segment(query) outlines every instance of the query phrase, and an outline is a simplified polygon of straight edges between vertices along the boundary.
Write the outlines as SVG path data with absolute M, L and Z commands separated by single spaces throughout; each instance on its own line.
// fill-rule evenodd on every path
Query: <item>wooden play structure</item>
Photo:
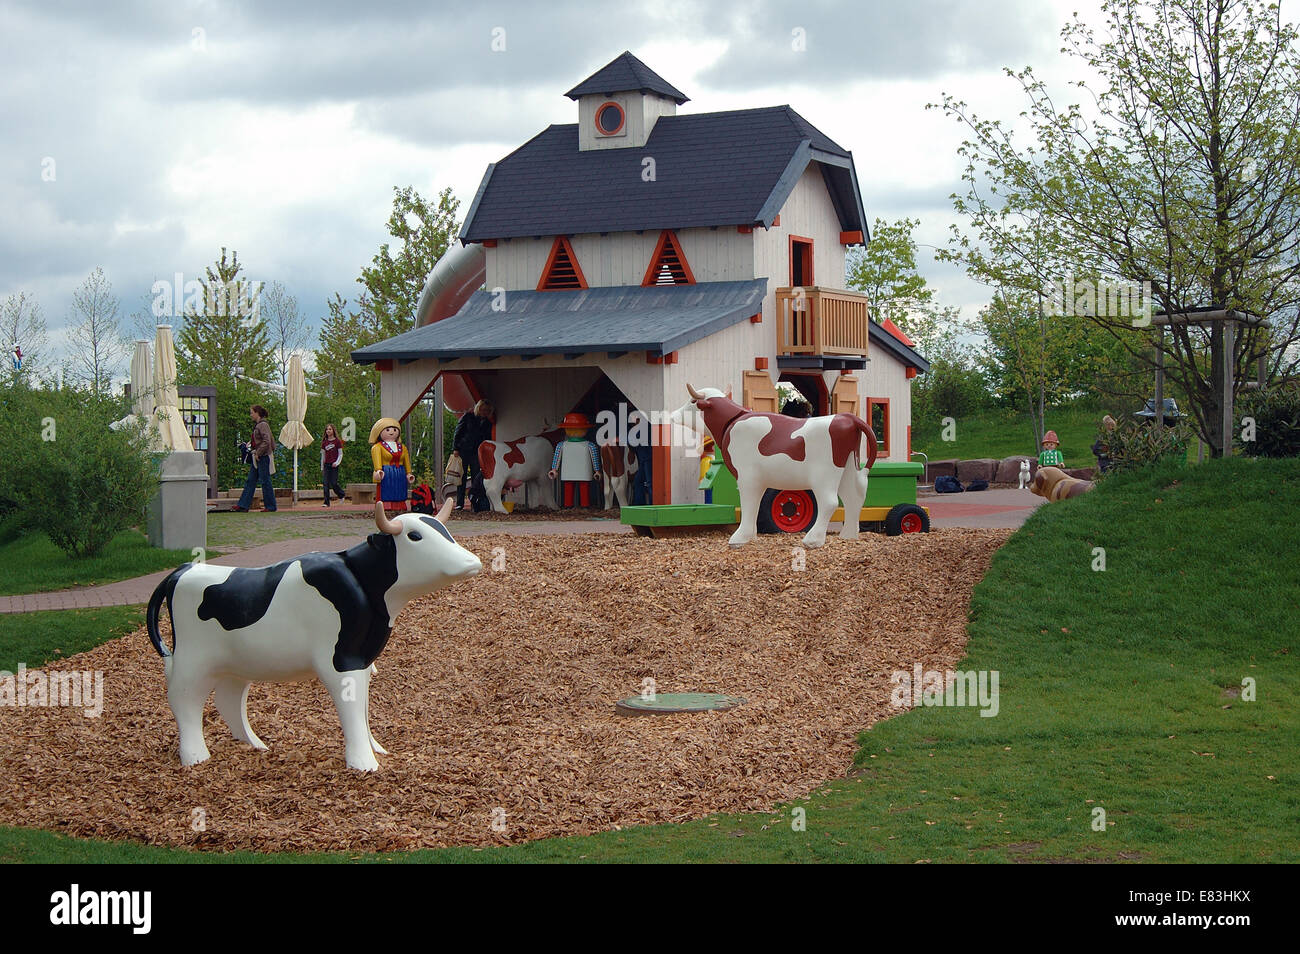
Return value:
M 574 412 L 590 418 L 640 409 L 654 418 L 652 498 L 656 505 L 699 502 L 699 455 L 665 414 L 682 402 L 688 380 L 729 389 L 752 410 L 779 411 L 778 382 L 788 382 L 807 398 L 815 416 L 849 411 L 872 424 L 881 462 L 910 461 L 910 379 L 929 366 L 899 329 L 872 321 L 866 295 L 843 288 L 846 250 L 869 239 L 853 156 L 788 106 L 678 115 L 686 96 L 630 53 L 624 53 L 566 93 L 577 105 L 577 123 L 550 126 L 485 171 L 456 244 L 432 270 L 418 306 L 418 328 L 353 352 L 354 361 L 375 364 L 381 374 L 381 414 L 401 420 L 431 391 L 457 409 L 482 396 L 497 407 L 496 439 L 508 441 L 541 434 Z

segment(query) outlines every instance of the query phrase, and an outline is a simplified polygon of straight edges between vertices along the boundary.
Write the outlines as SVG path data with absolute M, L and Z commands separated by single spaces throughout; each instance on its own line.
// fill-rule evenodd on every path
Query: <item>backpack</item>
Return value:
M 410 507 L 413 512 L 431 515 L 434 513 L 434 499 L 432 489 L 426 484 L 420 484 L 412 489 L 410 497 Z
M 967 491 L 983 491 L 989 489 L 989 484 L 987 480 L 979 479 L 974 479 L 966 488 Z
M 962 493 L 964 489 L 961 483 L 953 476 L 942 475 L 935 478 L 934 487 L 936 493 Z

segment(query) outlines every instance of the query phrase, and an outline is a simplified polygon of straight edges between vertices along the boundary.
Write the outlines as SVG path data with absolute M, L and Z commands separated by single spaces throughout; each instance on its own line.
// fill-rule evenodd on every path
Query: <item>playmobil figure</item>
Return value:
M 560 424 L 566 435 L 565 440 L 558 443 L 554 451 L 548 476 L 553 479 L 559 476 L 563 486 L 563 507 L 573 507 L 575 487 L 582 507 L 590 506 L 591 481 L 602 473 L 597 446 L 585 437 L 591 425 L 586 415 L 570 412 Z
M 434 517 L 403 514 L 389 520 L 376 500 L 375 521 L 379 531 L 351 549 L 337 553 L 313 552 L 263 568 L 238 568 L 207 563 L 185 564 L 168 575 L 155 589 L 147 608 L 147 631 L 155 649 L 164 659 L 169 704 L 178 723 L 181 764 L 190 766 L 210 758 L 203 734 L 203 712 L 208 696 L 215 690 L 215 705 L 235 738 L 262 750 L 267 748 L 247 723 L 247 694 L 252 681 L 293 682 L 318 677 L 330 692 L 342 721 L 348 767 L 368 771 L 379 768 L 374 753 L 387 754 L 371 733 L 368 720 L 368 692 L 374 662 L 386 645 L 395 619 L 409 601 L 481 571 L 481 560 L 455 542 L 445 526 L 450 502 Z M 157 626 L 164 599 L 174 628 L 171 650 L 164 646 Z
M 715 388 L 696 389 L 686 385 L 692 400 L 672 414 L 673 421 L 701 432 L 704 427 L 713 436 L 729 470 L 735 476 L 740 497 L 741 523 L 728 542 L 735 547 L 749 542 L 757 535 L 757 515 L 767 489 L 811 489 L 817 501 L 817 518 L 803 539 L 804 546 L 819 547 L 824 543 L 828 524 L 840 498 L 846 514 L 859 514 L 867 492 L 868 472 L 860 467 L 860 444 L 864 435 L 867 440 L 867 469 L 876 461 L 877 439 L 866 421 L 850 413 L 799 419 L 777 414 L 749 411 Z M 857 539 L 860 521 L 847 518 L 839 535 L 845 539 Z
M 1064 461 L 1063 455 L 1059 450 L 1059 438 L 1054 430 L 1048 430 L 1044 436 L 1042 442 L 1042 450 L 1038 457 L 1039 467 L 1064 467 Z
M 1076 497 L 1095 488 L 1094 482 L 1071 477 L 1058 467 L 1039 467 L 1029 486 L 1031 492 L 1050 501 Z
M 1026 489 L 1031 477 L 1031 467 L 1030 462 L 1027 458 L 1020 461 L 1018 489 L 1022 490 Z
M 397 421 L 391 418 L 382 418 L 371 428 L 370 439 L 373 468 L 372 480 L 378 485 L 376 499 L 383 502 L 385 509 L 399 513 L 406 510 L 409 487 L 414 481 L 414 475 L 410 473 L 409 453 L 400 440 L 400 427 Z
M 554 449 L 553 441 L 544 435 L 533 435 L 509 441 L 485 440 L 478 445 L 478 462 L 483 492 L 495 512 L 507 513 L 502 498 L 503 492 L 527 485 L 533 486 L 538 505 L 551 509 L 555 507 L 553 487 L 547 476 Z

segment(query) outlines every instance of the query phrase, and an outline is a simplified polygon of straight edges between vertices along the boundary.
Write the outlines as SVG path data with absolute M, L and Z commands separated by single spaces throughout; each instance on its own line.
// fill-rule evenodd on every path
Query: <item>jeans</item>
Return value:
M 345 496 L 344 491 L 339 487 L 338 480 L 339 467 L 327 465 L 323 467 L 323 477 L 324 499 L 325 505 L 329 506 L 331 489 L 333 490 L 339 500 L 343 500 Z
M 261 484 L 264 505 L 268 511 L 276 511 L 276 501 L 271 483 L 270 466 L 270 456 L 259 457 L 255 464 L 251 466 L 238 506 L 245 510 L 249 510 L 259 479 Z

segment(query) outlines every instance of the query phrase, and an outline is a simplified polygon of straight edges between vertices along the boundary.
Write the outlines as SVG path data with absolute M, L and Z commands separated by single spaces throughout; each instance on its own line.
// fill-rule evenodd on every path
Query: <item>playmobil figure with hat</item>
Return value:
M 555 479 L 559 475 L 563 488 L 563 507 L 574 507 L 574 491 L 576 486 L 581 507 L 590 507 L 590 495 L 591 481 L 601 475 L 598 446 L 586 438 L 591 425 L 587 417 L 580 413 L 572 412 L 567 414 L 561 424 L 566 436 L 565 440 L 558 443 L 555 448 L 548 477 Z
M 378 486 L 376 497 L 383 502 L 386 511 L 403 512 L 407 509 L 409 484 L 414 482 L 414 475 L 410 473 L 410 462 L 408 452 L 400 440 L 401 432 L 399 422 L 386 416 L 374 424 L 369 435 L 374 472 L 372 478 Z
M 1042 450 L 1038 457 L 1039 467 L 1064 467 L 1064 456 L 1059 450 L 1059 438 L 1054 430 L 1048 430 L 1042 439 Z

